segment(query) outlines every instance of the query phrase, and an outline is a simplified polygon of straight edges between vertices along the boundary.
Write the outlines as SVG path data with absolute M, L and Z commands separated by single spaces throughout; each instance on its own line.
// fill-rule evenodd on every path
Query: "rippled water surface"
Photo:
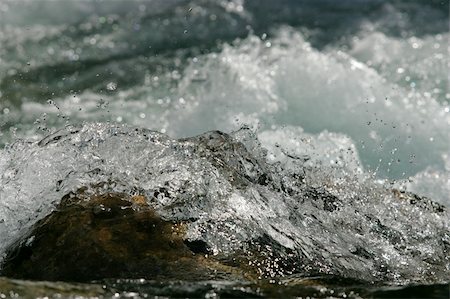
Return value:
M 402 289 L 398 292 L 428 292 L 437 298 L 444 294 L 450 277 L 450 176 L 449 1 L 381 1 L 375 0 L 333 1 L 180 0 L 76 1 L 0 1 L 0 261 L 7 248 L 39 220 L 50 213 L 66 193 L 101 182 L 113 182 L 99 191 L 143 194 L 164 219 L 190 221 L 186 239 L 205 241 L 214 256 L 228 256 L 249 248 L 255 240 L 271 248 L 274 257 L 262 268 L 261 279 L 300 280 L 308 276 L 343 277 L 352 281 L 332 284 L 315 281 L 310 289 L 302 283 L 280 288 L 285 296 L 340 297 L 395 297 L 395 287 L 419 283 L 423 288 Z M 107 282 L 107 297 L 116 291 L 146 294 L 206 296 L 277 296 L 276 290 L 229 281 L 195 283 L 134 281 Z M 410 204 L 409 192 L 428 197 L 423 204 Z M 294 263 L 288 272 L 277 263 L 285 258 Z M 11 289 L 35 289 L 26 283 L 20 282 Z M 156 195 L 163 187 L 165 196 Z

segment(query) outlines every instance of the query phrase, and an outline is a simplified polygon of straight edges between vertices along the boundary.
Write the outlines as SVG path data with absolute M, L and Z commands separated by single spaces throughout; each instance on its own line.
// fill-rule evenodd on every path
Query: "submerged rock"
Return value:
M 228 134 L 216 131 L 189 138 L 175 140 L 156 132 L 120 126 L 94 124 L 81 127 L 69 127 L 47 137 L 37 144 L 29 145 L 19 155 L 11 156 L 5 170 L 3 196 L 0 206 L 5 206 L 4 220 L 0 219 L 0 235 L 9 242 L 0 243 L 4 275 L 20 278 L 79 281 L 108 278 L 131 278 L 196 280 L 237 278 L 252 281 L 260 279 L 277 280 L 294 275 L 301 278 L 328 275 L 373 283 L 392 282 L 399 284 L 419 283 L 439 283 L 448 282 L 450 242 L 448 212 L 445 207 L 413 194 L 390 189 L 369 177 L 361 176 L 346 169 L 308 163 L 305 156 L 280 153 L 268 160 L 268 155 L 248 129 Z M 47 172 L 50 168 L 54 171 L 46 176 L 35 176 Z M 62 199 L 63 195 L 78 190 Z
M 302 257 L 276 243 L 267 235 L 253 239 L 244 246 L 246 250 L 240 250 L 232 254 L 212 256 L 208 244 L 200 240 L 191 240 L 184 238 L 188 223 L 163 220 L 148 204 L 144 195 L 132 196 L 122 193 L 108 193 L 100 195 L 89 195 L 84 188 L 64 196 L 56 210 L 33 226 L 29 233 L 10 246 L 2 266 L 2 274 L 12 278 L 40 280 L 84 282 L 109 278 L 142 278 L 154 280 L 174 280 L 199 281 L 209 279 L 237 279 L 251 283 L 268 277 L 281 279 L 290 273 L 300 273 L 294 269 L 301 269 Z M 402 199 L 429 202 L 416 195 L 393 190 L 396 196 Z M 322 193 L 312 188 L 310 196 L 320 198 Z M 304 271 L 305 276 L 312 274 Z M 434 208 L 443 208 L 435 204 Z
M 55 211 L 37 223 L 29 234 L 13 245 L 8 252 L 3 267 L 3 274 L 13 278 L 46 280 L 85 281 L 106 278 L 139 278 L 158 279 L 162 278 L 185 279 L 207 279 L 212 272 L 211 268 L 206 265 L 203 258 L 194 254 L 182 239 L 184 224 L 162 220 L 147 204 L 143 196 L 130 197 L 123 194 L 109 193 L 90 197 L 86 201 L 83 196 L 71 194 L 65 197 Z

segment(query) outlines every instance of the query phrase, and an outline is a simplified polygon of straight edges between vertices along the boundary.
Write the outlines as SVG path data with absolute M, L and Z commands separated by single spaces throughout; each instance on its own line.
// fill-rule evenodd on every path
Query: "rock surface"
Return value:
M 108 194 L 90 197 L 88 201 L 79 196 L 71 195 L 64 198 L 56 211 L 37 223 L 29 234 L 13 245 L 7 254 L 3 268 L 3 275 L 14 278 L 47 280 L 84 281 L 107 278 L 138 278 L 157 279 L 162 278 L 185 279 L 207 279 L 212 272 L 211 267 L 205 265 L 203 256 L 194 254 L 182 239 L 183 231 L 183 224 L 164 221 L 147 205 L 144 197 L 140 196 L 130 197 L 123 194 Z

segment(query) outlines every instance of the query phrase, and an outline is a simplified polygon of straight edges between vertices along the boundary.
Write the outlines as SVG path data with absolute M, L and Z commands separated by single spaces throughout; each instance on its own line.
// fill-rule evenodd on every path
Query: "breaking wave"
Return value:
M 34 223 L 52 211 L 64 195 L 87 186 L 90 192 L 121 192 L 145 195 L 151 205 L 165 219 L 189 222 L 186 239 L 205 242 L 213 255 L 229 256 L 243 250 L 248 250 L 255 241 L 267 247 L 270 253 L 267 264 L 261 265 L 261 276 L 266 277 L 294 274 L 330 274 L 370 281 L 389 281 L 397 283 L 426 282 L 443 282 L 448 278 L 450 263 L 448 253 L 450 241 L 448 212 L 442 207 L 425 198 L 421 199 L 410 194 L 391 189 L 362 172 L 355 147 L 348 138 L 330 133 L 323 133 L 316 137 L 294 129 L 262 133 L 262 139 L 269 151 L 262 147 L 255 135 L 249 128 L 244 128 L 229 135 L 216 131 L 189 138 L 176 140 L 156 132 L 119 125 L 91 124 L 77 127 L 72 126 L 48 136 L 37 143 L 16 142 L 0 154 L 1 185 L 0 225 L 1 251 L 20 236 Z M 284 269 L 280 263 L 293 260 L 290 270 Z

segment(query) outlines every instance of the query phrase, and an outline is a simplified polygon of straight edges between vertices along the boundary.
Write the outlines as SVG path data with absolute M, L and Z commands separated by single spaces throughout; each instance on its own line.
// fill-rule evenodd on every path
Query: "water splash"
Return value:
M 122 192 L 145 195 L 151 204 L 165 219 L 189 221 L 186 239 L 204 241 L 214 255 L 229 257 L 244 252 L 252 252 L 254 244 L 259 244 L 268 255 L 260 267 L 262 277 L 273 277 L 295 273 L 310 274 L 330 274 L 370 281 L 417 282 L 442 282 L 447 279 L 450 268 L 448 253 L 450 241 L 448 212 L 444 208 L 429 201 L 398 191 L 389 190 L 366 174 L 359 167 L 357 154 L 349 140 L 332 134 L 315 137 L 307 134 L 301 139 L 295 139 L 302 133 L 294 130 L 267 132 L 261 137 L 270 150 L 262 148 L 252 130 L 242 129 L 230 135 L 218 132 L 206 133 L 196 137 L 176 140 L 156 132 L 119 125 L 101 124 L 88 124 L 78 127 L 71 126 L 47 137 L 37 143 L 17 142 L 1 152 L 0 226 L 1 252 L 35 222 L 49 213 L 64 195 L 85 186 L 90 186 L 90 192 Z M 316 147 L 319 153 L 333 147 L 334 151 L 323 160 L 312 155 L 311 147 Z M 354 161 L 355 169 L 348 164 L 339 161 Z M 288 260 L 292 263 L 288 269 L 283 264 Z

